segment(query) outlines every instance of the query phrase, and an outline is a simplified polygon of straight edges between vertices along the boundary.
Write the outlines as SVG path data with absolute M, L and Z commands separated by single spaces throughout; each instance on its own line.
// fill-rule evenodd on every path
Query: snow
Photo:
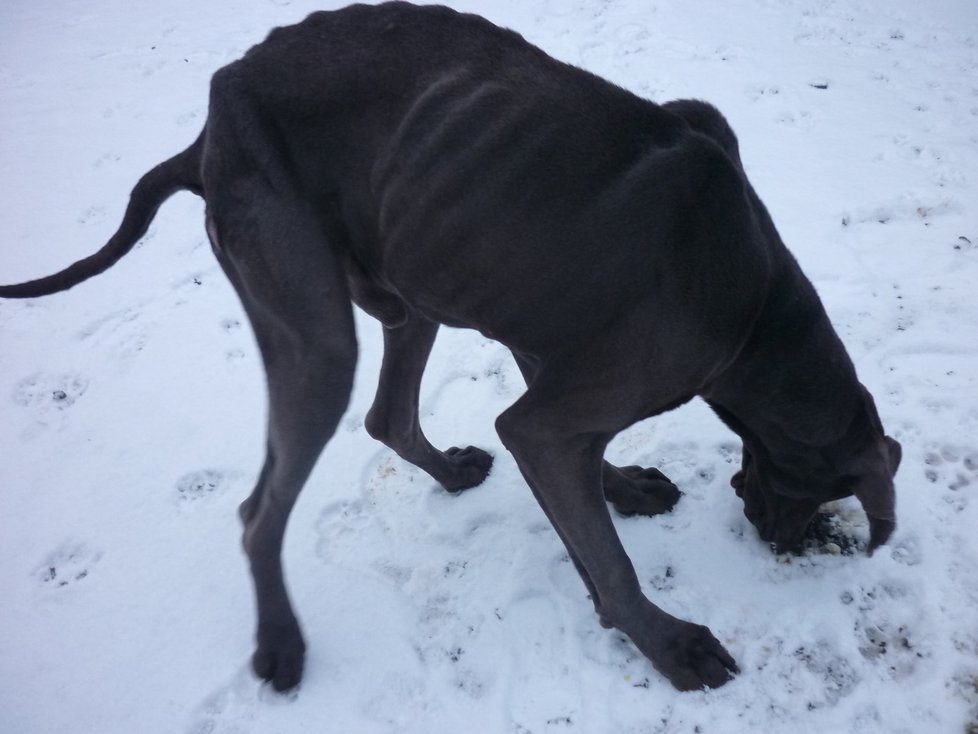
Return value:
M 660 466 L 686 493 L 670 516 L 615 520 L 648 595 L 668 612 L 708 625 L 740 662 L 743 674 L 718 691 L 678 694 L 618 634 L 600 627 L 570 562 L 492 429 L 493 418 L 521 393 L 520 377 L 505 349 L 475 333 L 442 330 L 423 386 L 422 409 L 426 431 L 438 446 L 473 443 L 495 452 L 496 466 L 484 486 L 454 498 L 365 434 L 362 424 L 380 364 L 380 330 L 367 316 L 358 319 L 362 353 L 352 405 L 293 513 L 285 554 L 289 582 L 309 645 L 306 677 L 297 694 L 278 696 L 249 673 L 254 616 L 235 510 L 257 474 L 263 442 L 264 398 L 260 366 L 243 312 L 208 251 L 199 201 L 185 193 L 166 204 L 143 243 L 111 271 L 61 296 L 0 305 L 0 732 L 50 732 L 242 734 L 253 732 L 767 732 L 956 733 L 978 730 L 978 217 L 978 9 L 973 0 L 731 0 L 723 4 L 694 0 L 473 0 L 452 3 L 519 31 L 552 54 L 659 101 L 693 95 L 720 106 L 739 135 L 746 169 L 788 244 L 812 279 L 905 458 L 898 477 L 899 527 L 890 544 L 875 555 L 777 558 L 756 538 L 727 482 L 739 459 L 736 439 L 698 402 L 626 431 L 608 451 L 613 462 Z M 208 76 L 278 26 L 339 2 L 64 1 L 0 6 L 1 282 L 45 275 L 94 250 L 112 233 L 138 175 L 191 142 L 205 117 Z M 859 538 L 867 532 L 858 506 L 847 501 L 837 509 Z

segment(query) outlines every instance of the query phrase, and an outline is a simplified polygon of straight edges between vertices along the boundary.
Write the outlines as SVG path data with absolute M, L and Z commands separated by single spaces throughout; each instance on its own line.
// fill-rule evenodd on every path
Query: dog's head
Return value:
M 842 437 L 824 446 L 809 446 L 785 440 L 780 436 L 763 440 L 748 431 L 741 435 L 744 440 L 742 467 L 731 479 L 731 484 L 744 502 L 746 516 L 757 529 L 762 539 L 773 544 L 780 553 L 799 546 L 819 508 L 824 503 L 852 496 L 860 500 L 870 524 L 869 555 L 888 540 L 896 525 L 894 479 L 902 454 L 900 444 L 884 433 L 871 397 L 864 391 L 863 403 Z

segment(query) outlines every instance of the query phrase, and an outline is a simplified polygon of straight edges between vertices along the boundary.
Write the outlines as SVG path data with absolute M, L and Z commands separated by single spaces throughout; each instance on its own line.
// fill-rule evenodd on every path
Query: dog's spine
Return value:
M 0 298 L 28 298 L 48 295 L 66 290 L 106 270 L 126 255 L 145 234 L 158 210 L 165 200 L 178 191 L 189 190 L 203 197 L 200 170 L 200 153 L 204 138 L 203 132 L 189 148 L 158 165 L 142 176 L 134 188 L 122 222 L 116 232 L 100 250 L 54 274 L 18 284 L 0 285 Z

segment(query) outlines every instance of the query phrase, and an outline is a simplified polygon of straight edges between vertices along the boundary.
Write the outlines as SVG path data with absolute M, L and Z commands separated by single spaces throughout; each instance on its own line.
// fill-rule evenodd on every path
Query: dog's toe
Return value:
M 276 691 L 283 692 L 295 688 L 301 681 L 304 667 L 305 643 L 297 629 L 275 635 L 268 635 L 264 640 L 260 637 L 258 646 L 252 657 L 252 668 L 259 678 L 270 683 Z
M 740 671 L 735 661 L 706 626 L 682 623 L 681 631 L 673 636 L 667 650 L 653 659 L 653 664 L 680 691 L 700 690 L 706 688 L 717 688 L 729 682 Z
M 456 493 L 476 486 L 482 483 L 488 475 L 493 463 L 493 456 L 487 452 L 474 446 L 469 446 L 464 448 L 452 447 L 443 452 L 450 463 L 448 470 L 438 478 L 448 492 Z
M 252 661 L 253 670 L 260 679 L 270 683 L 276 692 L 284 692 L 293 689 L 301 682 L 304 660 L 302 655 L 277 654 L 270 651 L 257 650 L 253 656 Z

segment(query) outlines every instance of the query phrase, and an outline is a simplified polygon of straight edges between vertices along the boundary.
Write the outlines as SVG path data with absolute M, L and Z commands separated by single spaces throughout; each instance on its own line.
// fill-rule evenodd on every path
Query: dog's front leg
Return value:
M 562 540 L 590 592 L 602 625 L 622 630 L 678 690 L 691 690 L 724 685 L 737 670 L 736 663 L 706 627 L 677 619 L 658 608 L 642 594 L 636 574 L 613 525 L 602 491 L 602 454 L 611 435 L 588 429 L 578 420 L 592 414 L 594 405 L 601 402 L 600 396 L 588 395 L 587 404 L 572 405 L 567 393 L 559 390 L 538 390 L 538 380 L 525 395 L 497 419 L 497 429 L 504 444 L 511 451 L 532 490 Z M 555 402 L 542 395 L 561 395 Z
M 670 511 L 678 501 L 682 494 L 673 482 L 656 468 L 635 466 L 618 467 L 604 460 L 602 464 L 602 484 L 606 500 L 614 506 L 617 512 L 624 516 L 641 515 L 652 516 Z M 532 360 L 514 350 L 513 357 L 528 387 L 532 384 L 540 371 L 539 366 Z
M 442 451 L 433 446 L 424 434 L 419 422 L 418 403 L 422 377 L 439 325 L 411 312 L 405 323 L 393 328 L 384 327 L 384 353 L 376 396 L 365 420 L 365 426 L 370 435 L 392 449 L 402 458 L 425 471 L 451 492 L 459 492 L 482 483 L 490 470 L 493 459 L 488 452 L 473 446 L 462 448 L 454 447 Z

